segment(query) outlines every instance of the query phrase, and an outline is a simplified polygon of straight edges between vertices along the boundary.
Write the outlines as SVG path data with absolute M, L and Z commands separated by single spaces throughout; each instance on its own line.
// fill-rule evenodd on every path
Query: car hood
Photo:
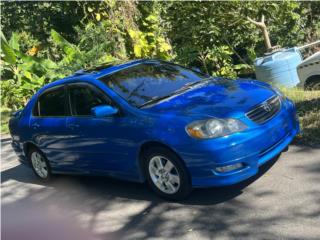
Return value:
M 233 80 L 219 78 L 215 78 L 202 85 L 188 90 L 181 94 L 164 100 L 154 105 L 145 108 L 146 111 L 157 113 L 169 113 L 182 114 L 188 116 L 193 116 L 195 115 L 213 117 L 241 117 L 246 112 L 256 105 L 271 97 L 275 93 L 268 84 L 257 81 L 241 79 Z

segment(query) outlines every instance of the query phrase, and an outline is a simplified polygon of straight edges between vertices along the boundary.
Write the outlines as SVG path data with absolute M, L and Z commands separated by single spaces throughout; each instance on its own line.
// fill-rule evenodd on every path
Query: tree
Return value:
M 265 52 L 265 42 L 257 28 L 248 19 L 258 20 L 264 15 L 271 43 L 283 47 L 292 47 L 316 40 L 320 38 L 320 2 L 244 2 L 240 1 L 218 2 L 165 2 L 155 1 L 149 2 L 104 0 L 106 1 L 44 2 L 0 2 L 2 12 L 1 25 L 4 34 L 10 41 L 2 41 L 1 48 L 1 70 L 2 104 L 12 107 L 22 106 L 32 93 L 44 84 L 60 77 L 68 75 L 79 69 L 116 59 L 155 58 L 168 59 L 188 66 L 201 68 L 205 72 L 210 74 L 228 77 L 232 77 L 253 72 L 252 63 L 257 56 L 262 56 Z M 30 89 L 26 90 L 29 83 Z

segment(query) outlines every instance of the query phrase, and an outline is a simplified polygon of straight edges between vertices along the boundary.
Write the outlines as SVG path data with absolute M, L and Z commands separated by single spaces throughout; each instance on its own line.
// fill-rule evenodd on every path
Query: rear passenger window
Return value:
M 64 87 L 60 87 L 53 90 L 50 90 L 41 95 L 38 100 L 37 104 L 34 110 L 34 115 L 39 116 L 47 117 L 52 116 L 66 116 L 67 114 L 65 100 L 65 92 Z
M 88 86 L 81 86 L 77 85 L 79 86 L 72 86 L 69 88 L 69 92 L 72 111 L 72 114 L 76 116 L 88 116 L 92 115 L 91 113 L 91 109 L 96 106 L 110 104 L 110 102 L 107 98 L 106 96 L 105 96 L 97 90 L 94 89 Z

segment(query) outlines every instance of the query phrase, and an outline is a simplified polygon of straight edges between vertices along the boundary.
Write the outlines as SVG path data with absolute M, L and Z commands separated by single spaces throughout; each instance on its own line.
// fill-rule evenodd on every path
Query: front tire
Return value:
M 48 161 L 42 152 L 36 148 L 31 148 L 28 154 L 28 158 L 30 162 L 32 168 L 36 176 L 43 181 L 49 181 L 51 177 L 51 169 L 50 165 Z
M 152 148 L 144 154 L 144 168 L 148 183 L 152 190 L 159 195 L 167 199 L 174 200 L 179 200 L 183 199 L 189 195 L 192 189 L 188 172 L 186 168 L 180 159 L 171 151 L 167 149 L 163 148 Z

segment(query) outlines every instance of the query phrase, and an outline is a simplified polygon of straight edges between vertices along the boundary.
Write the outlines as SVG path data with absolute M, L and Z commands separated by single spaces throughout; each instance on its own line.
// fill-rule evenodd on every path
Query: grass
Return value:
M 7 108 L 1 108 L 1 134 L 5 134 L 9 133 L 8 123 L 12 110 Z
M 284 94 L 289 98 L 295 102 L 300 123 L 301 130 L 301 134 L 296 138 L 295 143 L 307 145 L 312 146 L 320 146 L 320 91 L 306 91 L 299 89 L 281 89 Z M 9 109 L 1 109 L 1 134 L 8 133 L 8 121 L 10 116 L 11 110 Z
M 312 146 L 320 146 L 320 91 L 306 91 L 299 89 L 281 89 L 284 94 L 289 98 L 295 102 L 298 117 L 299 117 L 300 126 L 301 130 L 301 134 L 295 139 L 295 143 L 307 145 Z

